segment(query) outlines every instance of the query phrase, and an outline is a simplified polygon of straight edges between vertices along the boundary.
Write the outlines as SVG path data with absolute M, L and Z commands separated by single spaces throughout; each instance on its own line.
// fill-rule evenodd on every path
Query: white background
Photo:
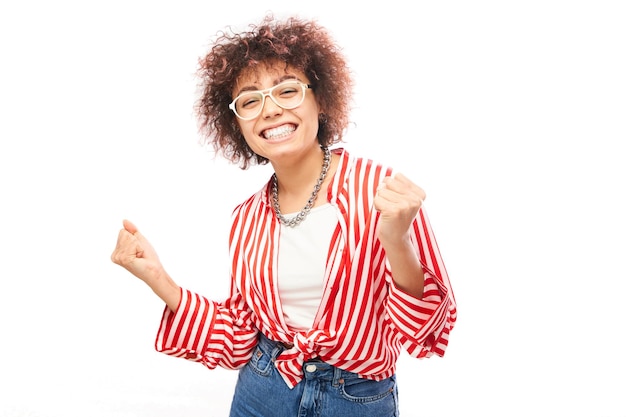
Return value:
M 354 153 L 389 163 L 421 185 L 429 193 L 426 205 L 457 296 L 459 318 L 445 357 L 417 360 L 402 356 L 398 370 L 402 416 L 625 416 L 624 259 L 626 224 L 624 214 L 626 83 L 626 17 L 618 1 L 471 1 L 344 3 L 337 1 L 106 1 L 4 1 L 0 16 L 0 416 L 226 417 L 236 373 L 224 370 L 208 371 L 201 365 L 155 352 L 153 345 L 163 305 L 145 285 L 109 260 L 123 218 L 130 218 L 154 244 L 168 270 L 182 286 L 221 300 L 228 290 L 227 230 L 230 210 L 269 178 L 268 166 L 243 171 L 216 158 L 199 144 L 193 112 L 196 63 L 217 31 L 231 25 L 238 29 L 261 18 L 266 11 L 319 18 L 343 45 L 358 84 L 354 121 L 344 145 Z

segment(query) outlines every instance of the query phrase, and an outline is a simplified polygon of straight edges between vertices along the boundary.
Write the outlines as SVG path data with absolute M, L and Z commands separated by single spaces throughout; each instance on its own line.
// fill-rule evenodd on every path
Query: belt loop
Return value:
M 333 365 L 332 369 L 334 370 L 333 379 L 333 387 L 336 387 L 344 383 L 344 380 L 342 376 L 343 372 L 342 369 L 339 368 Z
M 271 351 L 270 353 L 273 363 L 277 357 L 285 350 L 290 349 L 282 342 L 276 341 L 270 339 L 261 332 L 259 332 L 260 338 L 259 342 L 269 347 Z

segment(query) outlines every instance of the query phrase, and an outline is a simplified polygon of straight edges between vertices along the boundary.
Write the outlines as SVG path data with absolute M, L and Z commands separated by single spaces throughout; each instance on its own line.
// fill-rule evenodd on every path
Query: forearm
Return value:
M 392 245 L 386 245 L 385 248 L 386 255 L 390 265 L 393 279 L 396 286 L 403 291 L 417 298 L 422 298 L 424 287 L 424 274 L 417 254 L 415 249 L 411 243 L 408 236 Z
M 172 312 L 175 312 L 179 305 L 181 297 L 180 292 L 180 288 L 165 271 L 161 271 L 155 275 L 151 280 L 146 282 L 157 296 L 162 299 Z

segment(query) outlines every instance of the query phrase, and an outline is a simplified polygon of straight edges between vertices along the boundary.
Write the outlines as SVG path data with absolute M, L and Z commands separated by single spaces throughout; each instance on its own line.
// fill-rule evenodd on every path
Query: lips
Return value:
M 296 126 L 292 124 L 285 124 L 274 128 L 268 129 L 262 132 L 262 136 L 267 139 L 278 139 L 286 136 L 290 134 L 296 130 Z

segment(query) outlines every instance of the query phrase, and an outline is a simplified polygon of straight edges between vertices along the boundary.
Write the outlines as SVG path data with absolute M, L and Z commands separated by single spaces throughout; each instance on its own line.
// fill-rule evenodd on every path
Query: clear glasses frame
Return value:
M 234 112 L 236 116 L 242 120 L 251 120 L 259 116 L 265 104 L 266 97 L 269 97 L 278 106 L 287 110 L 293 109 L 299 106 L 303 103 L 305 96 L 305 89 L 312 89 L 312 85 L 304 83 L 298 80 L 287 80 L 265 90 L 251 91 L 247 91 L 239 95 L 227 106 Z M 302 96 L 299 102 L 293 105 L 287 106 L 283 105 L 273 96 L 273 92 L 277 89 L 289 84 L 299 85 L 302 90 Z M 259 94 L 261 97 L 261 102 L 256 113 L 252 116 L 246 117 L 242 117 L 236 110 L 236 102 L 241 98 L 253 94 Z

